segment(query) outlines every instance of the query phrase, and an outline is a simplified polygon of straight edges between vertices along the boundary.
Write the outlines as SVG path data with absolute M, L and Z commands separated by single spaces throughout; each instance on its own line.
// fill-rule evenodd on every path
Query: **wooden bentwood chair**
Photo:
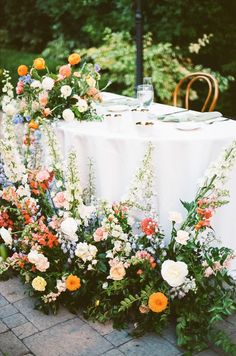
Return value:
M 185 97 L 185 108 L 189 110 L 189 103 L 190 91 L 192 84 L 199 80 L 200 81 L 204 81 L 207 83 L 208 87 L 208 93 L 205 101 L 202 107 L 201 112 L 208 111 L 213 111 L 216 105 L 218 98 L 219 92 L 218 83 L 216 79 L 211 75 L 207 73 L 201 72 L 197 72 L 195 73 L 191 73 L 182 78 L 176 86 L 175 90 L 173 94 L 173 104 L 174 106 L 178 106 L 177 101 L 178 103 L 178 95 L 181 88 L 183 84 L 188 83 L 186 88 Z

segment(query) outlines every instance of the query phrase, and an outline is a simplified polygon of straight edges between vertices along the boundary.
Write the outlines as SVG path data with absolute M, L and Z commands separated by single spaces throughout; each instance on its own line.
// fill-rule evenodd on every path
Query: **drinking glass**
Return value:
M 137 98 L 139 102 L 141 109 L 149 109 L 153 101 L 154 94 L 153 90 L 153 86 L 149 84 L 141 84 L 143 85 L 138 85 L 137 90 Z

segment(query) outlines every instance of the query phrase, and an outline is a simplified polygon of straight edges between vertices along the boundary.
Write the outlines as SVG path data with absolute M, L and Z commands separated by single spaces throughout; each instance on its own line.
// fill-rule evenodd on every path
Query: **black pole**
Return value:
M 136 0 L 136 12 L 135 16 L 136 30 L 136 83 L 135 92 L 136 90 L 138 85 L 143 83 L 143 31 L 142 10 L 142 0 Z

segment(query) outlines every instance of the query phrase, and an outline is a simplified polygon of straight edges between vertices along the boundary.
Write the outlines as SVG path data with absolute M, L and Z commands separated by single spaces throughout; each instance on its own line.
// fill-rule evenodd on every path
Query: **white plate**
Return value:
M 107 106 L 107 110 L 111 112 L 121 112 L 126 111 L 130 108 L 126 105 L 112 105 L 108 107 Z
M 176 129 L 186 131 L 190 131 L 199 129 L 203 126 L 202 125 L 201 123 L 190 121 L 192 122 L 185 122 L 177 123 L 176 125 Z

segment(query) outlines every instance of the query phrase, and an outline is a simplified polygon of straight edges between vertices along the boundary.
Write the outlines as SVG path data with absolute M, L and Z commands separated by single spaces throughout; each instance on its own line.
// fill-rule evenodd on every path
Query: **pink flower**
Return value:
M 62 76 L 64 78 L 69 77 L 71 74 L 71 68 L 69 64 L 68 65 L 64 65 L 60 67 L 59 72 L 60 76 Z
M 24 91 L 24 83 L 21 81 L 20 81 L 17 83 L 16 92 L 18 95 L 23 93 Z
M 204 275 L 206 278 L 210 277 L 213 273 L 214 275 L 214 273 L 213 269 L 209 266 L 209 268 L 208 266 L 204 272 Z
M 58 193 L 57 193 L 55 197 L 53 199 L 54 205 L 55 203 L 56 208 L 66 208 L 67 205 L 68 207 L 68 200 L 66 194 L 66 192 L 60 192 Z
M 94 239 L 94 241 L 98 242 L 106 239 L 108 235 L 108 232 L 106 231 L 102 228 L 98 228 L 93 235 Z
M 48 94 L 46 93 L 41 93 L 39 96 L 39 101 L 41 106 L 45 107 L 47 105 L 48 99 Z
M 50 175 L 48 171 L 46 170 L 43 170 L 39 171 L 36 175 L 36 177 L 37 181 L 42 182 L 47 181 L 50 177 Z
M 74 74 L 73 72 L 74 76 L 80 78 L 81 76 L 82 75 L 78 72 L 74 72 Z
M 57 230 L 60 226 L 61 223 L 57 216 L 53 216 L 51 222 L 50 221 L 49 226 L 53 229 Z
M 45 108 L 43 112 L 46 117 L 50 115 L 51 115 L 51 111 L 50 108 Z

